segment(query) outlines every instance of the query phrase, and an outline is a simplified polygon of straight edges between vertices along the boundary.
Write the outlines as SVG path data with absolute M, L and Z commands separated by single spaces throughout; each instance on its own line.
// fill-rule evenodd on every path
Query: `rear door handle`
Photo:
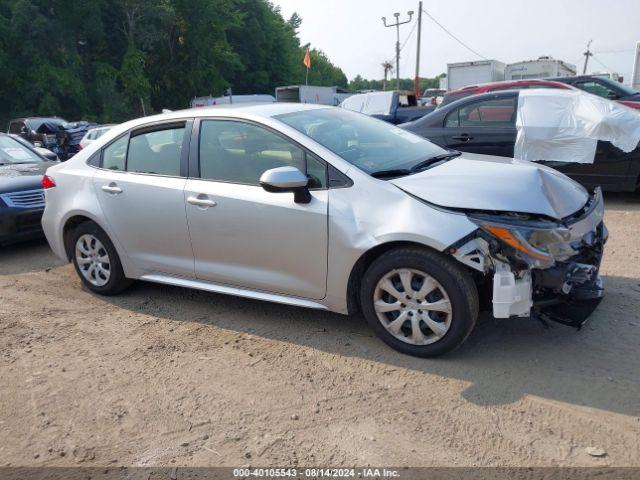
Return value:
M 187 203 L 200 207 L 208 208 L 209 207 L 213 207 L 217 205 L 216 202 L 206 197 L 206 195 L 201 194 L 197 196 L 191 196 L 187 197 Z
M 464 134 L 460 135 L 452 136 L 451 138 L 455 140 L 459 140 L 464 142 L 468 141 L 473 140 L 473 137 L 472 137 L 467 134 Z
M 103 191 L 104 191 L 111 194 L 117 194 L 122 193 L 122 189 L 119 187 L 114 183 L 110 183 L 109 185 L 105 185 L 101 187 Z

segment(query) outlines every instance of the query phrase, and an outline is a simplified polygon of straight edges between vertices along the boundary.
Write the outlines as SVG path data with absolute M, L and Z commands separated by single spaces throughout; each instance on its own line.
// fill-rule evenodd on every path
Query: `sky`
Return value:
M 423 8 L 462 41 L 484 57 L 508 63 L 534 59 L 546 54 L 576 65 L 581 74 L 587 42 L 592 39 L 591 51 L 596 55 L 590 59 L 587 72 L 615 71 L 630 81 L 636 44 L 640 39 L 640 0 L 423 0 Z M 394 20 L 393 12 L 401 12 L 400 21 L 408 19 L 407 11 L 414 10 L 413 21 L 400 27 L 400 40 L 403 44 L 416 24 L 418 0 L 273 0 L 287 20 L 295 10 L 303 19 L 299 34 L 302 43 L 323 50 L 333 62 L 343 70 L 350 80 L 358 74 L 366 78 L 383 78 L 381 62 L 388 60 L 395 62 L 396 28 L 384 28 L 381 17 L 387 16 L 387 24 Z M 481 59 L 452 39 L 427 16 L 423 14 L 420 66 L 420 76 L 430 77 L 446 72 L 447 63 Z M 417 28 L 412 33 L 401 52 L 400 67 L 401 78 L 413 77 L 415 72 Z

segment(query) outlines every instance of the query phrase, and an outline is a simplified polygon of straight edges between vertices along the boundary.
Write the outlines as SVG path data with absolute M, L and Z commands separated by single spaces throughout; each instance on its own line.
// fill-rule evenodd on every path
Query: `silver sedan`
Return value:
M 59 257 L 73 262 L 83 284 L 97 294 L 110 295 L 120 292 L 136 279 L 344 313 L 361 312 L 382 340 L 404 353 L 421 356 L 439 355 L 458 347 L 472 331 L 481 305 L 500 318 L 533 316 L 579 326 L 597 306 L 603 291 L 598 272 L 606 231 L 602 221 L 603 203 L 598 191 L 591 193 L 558 172 L 526 161 L 453 152 L 387 123 L 341 109 L 297 104 L 272 104 L 199 108 L 138 119 L 114 127 L 70 160 L 49 169 L 43 181 L 46 197 L 43 227 L 51 247 Z

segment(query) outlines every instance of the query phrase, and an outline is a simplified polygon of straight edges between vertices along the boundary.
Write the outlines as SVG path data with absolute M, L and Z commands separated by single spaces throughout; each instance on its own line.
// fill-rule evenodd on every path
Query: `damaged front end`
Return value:
M 497 318 L 522 317 L 536 317 L 545 322 L 549 320 L 576 327 L 581 327 L 600 302 L 604 292 L 599 272 L 604 247 L 608 233 L 603 221 L 604 205 L 601 191 L 598 187 L 581 210 L 560 220 L 528 214 L 476 211 L 465 212 L 470 220 L 477 224 L 479 228 L 471 234 L 449 247 L 448 252 L 461 262 L 481 273 L 483 279 L 491 279 L 493 315 Z

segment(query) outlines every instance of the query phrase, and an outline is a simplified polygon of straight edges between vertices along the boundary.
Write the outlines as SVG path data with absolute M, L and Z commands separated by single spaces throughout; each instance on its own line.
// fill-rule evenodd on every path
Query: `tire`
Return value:
M 459 264 L 439 253 L 425 248 L 406 247 L 391 250 L 382 255 L 371 264 L 362 277 L 360 294 L 362 310 L 367 321 L 379 337 L 391 347 L 403 353 L 420 357 L 434 357 L 450 352 L 462 344 L 474 328 L 478 314 L 478 292 L 470 274 Z M 405 285 L 409 286 L 409 299 L 406 295 Z M 394 298 L 403 293 L 404 298 Z
M 69 237 L 69 246 L 74 267 L 83 284 L 90 290 L 101 295 L 116 295 L 131 285 L 132 281 L 126 278 L 117 252 L 107 234 L 96 224 L 92 222 L 85 222 L 77 226 L 71 233 Z M 93 273 L 88 272 L 93 268 Z

